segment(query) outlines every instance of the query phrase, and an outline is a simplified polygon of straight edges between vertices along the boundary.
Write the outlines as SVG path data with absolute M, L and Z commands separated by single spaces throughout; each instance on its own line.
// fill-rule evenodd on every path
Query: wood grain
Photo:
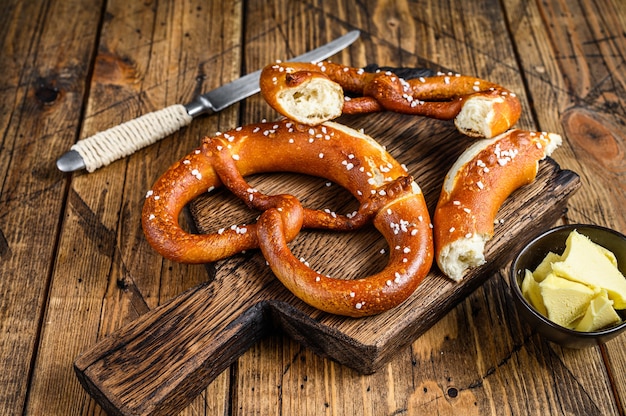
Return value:
M 623 28 L 626 21 L 626 10 L 620 1 L 597 2 L 593 0 L 567 5 L 557 2 L 507 2 L 507 10 L 516 12 L 515 24 L 512 28 L 512 35 L 520 50 L 520 64 L 525 74 L 529 87 L 534 93 L 534 111 L 542 128 L 560 132 L 568 137 L 562 152 L 554 159 L 580 174 L 584 190 L 573 197 L 567 215 L 569 221 L 604 225 L 622 232 L 626 232 L 626 222 L 621 208 L 626 203 L 621 163 L 624 159 L 626 114 L 624 99 L 626 84 L 623 72 L 617 69 L 626 63 L 626 38 L 619 28 Z M 601 350 L 602 361 L 608 364 L 609 378 L 615 380 L 626 370 L 624 354 L 619 342 L 611 342 Z M 558 357 L 574 374 L 589 370 L 578 358 L 562 351 Z M 619 383 L 613 388 L 622 414 L 626 400 L 626 388 Z M 593 388 L 590 380 L 582 383 L 586 392 L 595 403 L 604 393 Z M 602 366 L 601 362 L 593 359 L 594 366 Z
M 86 20 L 99 20 L 100 1 L 67 2 L 67 6 L 80 11 L 82 16 L 75 15 L 62 5 L 41 1 L 31 2 L 7 1 L 0 6 L 1 47 L 0 66 L 5 74 L 0 83 L 0 219 L 0 365 L 3 369 L 0 375 L 0 413 L 8 414 L 26 408 L 28 389 L 33 377 L 32 364 L 37 357 L 41 327 L 47 314 L 48 290 L 57 251 L 56 244 L 59 235 L 66 195 L 67 181 L 54 167 L 55 154 L 74 143 L 86 87 L 85 82 L 97 32 Z M 48 367 L 51 375 L 58 368 L 58 363 Z
M 322 379 L 328 380 L 330 365 L 319 363 L 286 340 L 283 349 L 278 341 L 262 344 L 256 352 L 244 355 L 238 362 L 238 397 L 244 413 L 283 411 L 294 401 L 300 402 L 302 379 L 318 381 L 304 384 L 315 391 L 315 405 L 308 407 L 304 414 L 318 414 L 310 408 L 353 415 L 354 409 L 365 414 L 392 414 L 396 412 L 434 412 L 464 414 L 497 414 L 510 407 L 508 400 L 512 398 L 517 407 L 511 409 L 511 414 L 561 414 L 559 402 L 567 409 L 578 406 L 554 387 L 555 373 L 550 364 L 560 365 L 560 360 L 545 361 L 542 355 L 551 354 L 554 347 L 544 344 L 522 325 L 510 328 L 511 319 L 515 322 L 515 311 L 511 310 L 509 293 L 499 278 L 490 279 L 437 325 L 441 330 L 429 338 L 430 330 L 414 343 L 421 354 L 408 358 L 399 358 L 391 363 L 403 376 L 393 383 L 378 373 L 367 379 L 371 384 L 342 372 L 330 382 L 322 383 Z M 511 87 L 522 97 L 524 111 L 521 127 L 563 132 L 552 122 L 555 108 L 543 97 L 544 88 L 533 83 L 529 88 L 527 78 L 536 75 L 533 67 L 523 74 L 519 73 L 517 60 L 537 56 L 550 60 L 548 34 L 555 26 L 535 15 L 528 17 L 526 10 L 534 7 L 537 2 L 510 4 L 499 14 L 500 4 L 488 1 L 472 2 L 427 2 L 409 8 L 418 37 L 404 43 L 405 35 L 413 30 L 403 25 L 393 26 L 367 24 L 363 41 L 364 48 L 350 48 L 350 62 L 355 65 L 383 61 L 390 65 L 404 65 L 419 61 L 478 75 L 489 74 L 498 82 Z M 592 388 L 594 396 L 584 395 L 590 414 L 615 413 L 609 389 L 602 381 Z M 577 368 L 575 373 L 583 391 L 596 383 L 601 375 L 595 369 L 601 367 L 602 356 L 596 352 L 583 355 L 589 365 Z M 377 2 L 359 4 L 358 13 L 341 16 L 341 24 L 358 25 L 363 24 L 362 16 L 374 16 Z M 520 34 L 509 44 L 498 34 L 514 32 L 521 21 L 528 23 L 529 32 Z M 269 379 L 279 381 L 276 385 L 262 382 L 259 368 L 290 376 Z M 468 350 L 466 340 L 469 333 L 477 343 L 488 339 L 492 348 Z M 398 392 L 394 406 L 387 401 L 389 385 L 405 387 L 404 394 Z M 562 81 L 559 75 L 549 72 L 550 64 L 542 77 L 557 85 Z M 312 9 L 308 19 L 323 19 L 323 11 Z M 265 400 L 258 401 L 258 388 L 266 383 Z M 485 11 L 494 19 L 483 26 L 479 24 Z M 574 354 L 565 353 L 565 362 L 579 361 Z M 293 365 L 303 356 L 308 357 L 309 365 Z M 449 396 L 446 386 L 457 388 L 457 397 Z M 535 377 L 526 377 L 520 368 L 530 368 Z M 476 22 L 473 32 L 466 29 L 466 22 Z M 478 320 L 465 318 L 481 310 Z M 556 158 L 561 161 L 570 159 L 561 152 Z M 541 105 L 540 125 L 537 116 L 537 105 Z M 351 397 L 349 404 L 336 397 Z M 388 7 L 403 8 L 401 3 L 397 6 L 387 3 Z M 507 318 L 494 319 L 504 312 Z M 519 391 L 511 391 L 511 386 L 519 386 Z M 385 11 L 392 15 L 399 11 Z M 336 400 L 326 401 L 332 395 Z
M 120 169 L 103 169 L 92 175 L 79 175 L 72 180 L 67 203 L 66 217 L 59 244 L 65 249 L 56 264 L 49 291 L 48 317 L 41 328 L 42 345 L 34 365 L 35 373 L 47 376 L 35 377 L 30 388 L 32 395 L 29 405 L 32 414 L 61 414 L 67 402 L 87 401 L 88 397 L 77 382 L 71 365 L 44 372 L 51 362 L 72 362 L 79 353 L 120 326 L 131 321 L 172 296 L 207 279 L 204 270 L 164 262 L 145 243 L 139 220 L 145 190 L 150 186 L 147 179 L 158 175 L 162 166 L 170 164 L 202 135 L 202 121 L 153 146 L 151 158 L 141 151 L 129 158 L 118 162 Z M 218 3 L 208 8 L 201 2 L 168 2 L 156 3 L 108 1 L 101 29 L 83 128 L 79 137 L 86 137 L 135 116 L 176 103 L 186 102 L 199 90 L 211 88 L 238 77 L 238 50 L 234 47 L 239 41 L 239 33 L 228 19 L 239 21 L 240 8 L 235 5 L 229 13 L 218 14 Z M 203 400 L 199 400 L 195 406 L 226 408 L 227 373 Z M 236 114 L 231 109 L 210 122 L 215 130 L 222 119 L 226 123 Z M 63 399 L 50 403 L 46 393 L 58 389 L 65 391 Z M 57 333 L 73 333 L 79 327 L 75 337 L 58 339 Z M 233 28 L 230 33 L 220 31 L 222 26 Z M 210 19 L 216 23 L 217 27 L 203 24 Z M 221 26 L 215 16 L 221 16 L 224 20 Z M 69 142 L 58 154 L 69 149 Z M 79 253 L 92 253 L 86 257 Z
M 213 379 L 263 336 L 269 327 L 276 327 L 321 356 L 325 356 L 365 374 L 375 372 L 427 330 L 502 265 L 525 241 L 561 217 L 568 198 L 579 186 L 578 178 L 573 172 L 561 171 L 555 164 L 545 161 L 535 183 L 516 192 L 501 209 L 498 219 L 501 223 L 486 252 L 488 264 L 475 270 L 459 284 L 453 283 L 434 268 L 412 296 L 397 308 L 373 317 L 353 319 L 323 313 L 305 304 L 291 294 L 275 278 L 257 249 L 216 264 L 216 278 L 208 285 L 203 285 L 148 313 L 95 346 L 77 360 L 76 369 L 83 384 L 110 413 L 123 415 L 140 414 L 163 415 L 178 412 Z M 470 141 L 458 133 L 452 124 L 423 118 L 382 113 L 363 117 L 345 117 L 341 121 L 355 128 L 361 128 L 381 143 L 416 179 L 422 188 L 430 210 L 434 209 L 445 174 Z M 366 276 L 380 270 L 387 260 L 387 254 L 391 249 L 373 227 L 363 231 L 336 236 L 328 232 L 301 232 L 290 245 L 296 257 L 304 259 L 318 272 L 347 279 Z M 266 194 L 291 193 L 306 206 L 341 213 L 352 212 L 354 202 L 344 190 L 323 180 L 295 175 L 256 175 L 251 186 Z M 241 201 L 207 195 L 192 203 L 190 210 L 198 231 L 204 233 L 241 223 Z M 430 151 L 438 145 L 439 152 Z
M 302 53 L 354 28 L 362 31 L 361 40 L 332 59 L 359 67 L 374 62 L 384 65 L 452 69 L 492 80 L 515 90 L 524 105 L 519 127 L 562 133 L 567 140 L 553 156 L 561 167 L 581 174 L 581 188 L 569 200 L 563 222 L 595 223 L 626 231 L 621 208 L 624 204 L 624 81 L 626 9 L 620 0 L 541 1 L 497 0 L 442 1 L 374 0 L 285 0 L 230 2 L 187 0 L 142 1 L 8 0 L 0 2 L 0 237 L 0 393 L 0 414 L 100 415 L 105 412 L 82 388 L 71 367 L 76 357 L 110 333 L 190 289 L 214 278 L 203 266 L 184 266 L 164 261 L 145 243 L 138 221 L 144 193 L 168 165 L 192 149 L 205 134 L 276 116 L 257 95 L 217 115 L 197 119 L 186 129 L 94 174 L 62 175 L 53 164 L 76 140 L 148 111 L 191 99 L 194 95 L 259 68 L 269 62 Z M 493 274 L 417 339 L 372 374 L 364 375 L 315 353 L 273 326 L 185 409 L 182 414 L 414 415 L 419 414 L 625 414 L 626 390 L 621 376 L 626 370 L 623 336 L 604 346 L 582 351 L 564 350 L 541 339 L 519 319 L 511 301 L 505 270 Z M 217 275 L 239 270 L 250 254 Z M 343 246 L 349 236 L 333 236 Z M 376 267 L 375 255 L 363 267 Z

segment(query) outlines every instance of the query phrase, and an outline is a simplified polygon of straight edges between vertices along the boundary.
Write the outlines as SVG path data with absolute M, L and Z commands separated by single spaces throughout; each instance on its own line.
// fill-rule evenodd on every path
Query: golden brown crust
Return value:
M 406 81 L 389 72 L 367 73 L 359 69 L 323 62 L 318 64 L 294 63 L 268 65 L 261 74 L 261 91 L 267 102 L 289 120 L 247 126 L 204 140 L 200 147 L 168 170 L 148 193 L 141 220 L 148 240 L 163 256 L 176 261 L 195 263 L 212 262 L 252 248 L 260 248 L 277 277 L 297 296 L 314 307 L 332 313 L 356 317 L 379 313 L 397 305 L 410 295 L 428 272 L 433 261 L 433 235 L 426 205 L 420 189 L 393 158 L 372 139 L 344 126 L 326 121 L 344 113 L 355 114 L 379 111 L 393 111 L 455 121 L 458 130 L 471 137 L 492 137 L 508 129 L 518 120 L 521 108 L 514 94 L 495 84 L 475 78 L 449 74 Z M 530 133 L 515 131 L 498 137 L 482 149 L 469 150 L 462 156 L 471 160 L 456 164 L 445 184 L 435 214 L 435 238 L 438 245 L 437 258 L 442 270 L 452 278 L 458 279 L 457 271 L 450 272 L 445 266 L 448 243 L 478 236 L 480 248 L 493 233 L 493 220 L 499 207 L 512 191 L 535 178 L 537 155 L 546 156 L 539 148 Z M 380 273 L 360 279 L 346 281 L 319 275 L 293 256 L 286 244 L 304 228 L 352 230 L 372 221 L 392 248 L 388 264 Z M 291 195 L 268 196 L 250 188 L 243 176 L 270 171 L 289 171 L 324 177 L 348 189 L 360 203 L 358 211 L 349 217 L 307 209 Z M 216 186 L 225 186 L 252 208 L 262 211 L 257 223 L 203 235 L 188 234 L 177 224 L 180 211 L 192 199 Z M 504 160 L 515 153 L 506 164 L 494 162 L 493 154 L 504 152 Z M 344 97 L 344 91 L 357 96 L 350 99 Z
M 340 315 L 355 317 L 367 316 L 383 312 L 398 305 L 411 295 L 429 272 L 433 260 L 432 247 L 432 236 L 428 219 L 425 215 L 421 194 L 406 189 L 399 191 L 403 196 L 398 195 L 375 215 L 374 224 L 386 239 L 390 248 L 390 258 L 385 268 L 380 272 L 370 276 L 353 280 L 336 279 L 316 272 L 304 264 L 292 254 L 287 246 L 278 213 L 274 211 L 266 211 L 259 220 L 259 231 L 260 245 L 263 253 L 274 273 L 289 290 L 308 304 L 321 310 Z M 406 224 L 402 227 L 393 227 L 394 224 Z
M 315 63 L 293 63 L 289 62 L 269 65 L 262 71 L 260 84 L 263 97 L 276 111 L 289 118 L 306 122 L 301 113 L 307 109 L 287 105 L 278 96 L 292 90 L 297 94 L 301 94 L 303 85 L 311 80 L 319 81 L 314 88 L 324 97 L 328 96 L 324 91 L 336 90 L 337 85 L 347 92 L 358 95 L 356 98 L 343 98 L 335 101 L 334 105 L 342 105 L 341 114 L 359 114 L 385 110 L 408 114 L 419 115 L 446 120 L 455 119 L 456 126 L 464 134 L 474 137 L 493 137 L 511 128 L 518 121 L 521 111 L 521 106 L 515 94 L 496 84 L 476 78 L 454 74 L 446 74 L 430 77 L 405 80 L 388 71 L 369 73 L 359 69 L 327 62 Z M 333 103 L 321 99 L 317 107 L 329 108 Z M 473 103 L 467 107 L 474 107 L 469 112 L 464 110 L 468 101 Z M 327 114 L 337 114 L 337 108 L 327 110 Z M 313 88 L 309 88 L 309 93 L 314 96 Z
M 348 316 L 363 316 L 379 313 L 400 303 L 413 292 L 431 267 L 433 256 L 432 236 L 427 208 L 421 190 L 406 173 L 405 169 L 372 139 L 349 128 L 333 123 L 311 127 L 284 121 L 246 126 L 212 138 L 205 138 L 201 146 L 166 171 L 147 195 L 141 220 L 148 240 L 161 255 L 176 261 L 195 263 L 212 262 L 245 250 L 260 247 L 278 278 L 298 297 L 321 310 Z M 294 238 L 302 227 L 338 230 L 352 230 L 372 221 L 392 247 L 402 246 L 402 256 L 393 253 L 386 268 L 374 276 L 347 281 L 318 276 L 291 255 L 285 243 Z M 291 195 L 267 196 L 251 188 L 244 179 L 247 174 L 269 172 L 288 171 L 324 177 L 346 188 L 361 204 L 355 215 L 345 216 L 305 208 Z M 180 211 L 192 199 L 208 190 L 221 185 L 225 186 L 252 208 L 263 211 L 258 223 L 236 227 L 215 234 L 191 235 L 182 230 L 177 222 Z M 402 233 L 391 232 L 393 222 L 403 223 Z
M 499 208 L 512 192 L 522 186 L 532 182 L 536 177 L 539 161 L 551 153 L 561 140 L 558 135 L 512 130 L 492 139 L 485 139 L 476 143 L 465 151 L 447 174 L 433 218 L 436 261 L 442 271 L 454 280 L 459 280 L 469 267 L 481 264 L 484 260 L 481 246 L 494 234 L 494 222 Z

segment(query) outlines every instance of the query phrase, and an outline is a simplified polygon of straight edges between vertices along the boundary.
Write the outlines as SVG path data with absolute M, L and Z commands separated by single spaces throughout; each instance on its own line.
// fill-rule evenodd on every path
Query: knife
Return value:
M 160 110 L 149 113 L 79 141 L 57 160 L 57 168 L 63 172 L 71 172 L 83 169 L 91 172 L 114 161 L 129 155 L 140 149 L 158 141 L 191 123 L 192 119 L 200 115 L 218 112 L 260 91 L 259 82 L 261 70 L 257 70 L 234 81 L 197 97 L 187 105 L 175 104 Z M 318 48 L 290 60 L 290 61 L 315 62 L 328 58 L 351 44 L 359 37 L 360 31 L 354 30 Z

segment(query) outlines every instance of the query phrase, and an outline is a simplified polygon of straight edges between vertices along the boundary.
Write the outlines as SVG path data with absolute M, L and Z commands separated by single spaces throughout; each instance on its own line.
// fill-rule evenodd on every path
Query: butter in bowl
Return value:
M 514 299 L 521 316 L 541 335 L 551 341 L 568 348 L 584 348 L 606 342 L 626 330 L 626 240 L 626 236 L 611 229 L 593 225 L 571 224 L 552 229 L 538 236 L 522 249 L 513 262 L 511 272 L 511 287 Z

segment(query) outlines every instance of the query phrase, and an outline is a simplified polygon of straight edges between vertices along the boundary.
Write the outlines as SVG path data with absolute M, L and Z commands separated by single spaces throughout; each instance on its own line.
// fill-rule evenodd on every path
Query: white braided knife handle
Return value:
M 91 172 L 116 160 L 129 155 L 142 148 L 154 143 L 159 140 L 190 124 L 192 119 L 183 105 L 175 104 L 164 109 L 146 114 L 117 126 L 96 134 L 78 142 L 70 148 L 79 153 L 83 159 L 87 171 Z

